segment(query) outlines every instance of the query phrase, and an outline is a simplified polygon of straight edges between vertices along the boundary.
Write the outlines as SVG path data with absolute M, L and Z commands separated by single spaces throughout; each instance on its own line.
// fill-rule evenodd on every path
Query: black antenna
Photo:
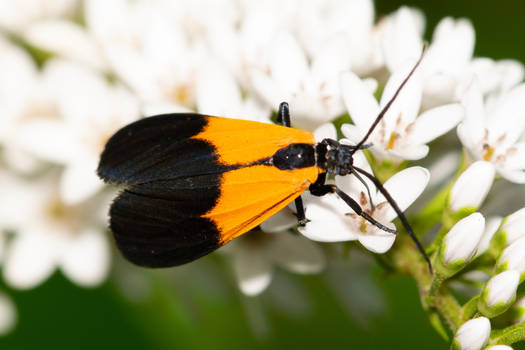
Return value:
M 406 217 L 394 199 L 388 192 L 380 181 L 371 174 L 362 169 L 358 168 L 354 166 L 353 168 L 356 172 L 360 173 L 371 180 L 382 194 L 397 214 L 402 224 L 424 258 L 431 274 L 433 273 L 432 264 L 421 243 L 416 236 L 411 227 Z M 407 76 L 400 85 L 393 96 L 380 112 L 362 140 L 354 148 L 349 151 L 352 156 L 357 150 L 362 148 L 363 145 L 379 123 L 394 102 L 405 85 L 412 76 L 422 60 L 426 49 L 426 45 L 424 45 L 420 56 L 418 60 Z
M 413 74 L 420 63 L 424 55 L 426 49 L 426 45 L 424 45 L 420 56 L 418 60 L 407 76 L 400 85 L 393 96 L 384 107 L 380 112 L 366 134 L 363 138 L 350 152 L 352 156 L 357 150 L 361 148 L 371 134 L 389 109 L 398 96 L 401 91 Z

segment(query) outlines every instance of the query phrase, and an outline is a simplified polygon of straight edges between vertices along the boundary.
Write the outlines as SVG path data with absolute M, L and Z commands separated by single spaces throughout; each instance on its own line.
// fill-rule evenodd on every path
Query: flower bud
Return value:
M 503 234 L 505 238 L 505 244 L 509 245 L 525 235 L 525 208 L 523 208 L 506 217 L 500 230 L 501 234 Z
M 474 213 L 457 222 L 446 235 L 440 248 L 438 272 L 447 277 L 452 275 L 462 269 L 472 258 L 475 254 L 478 245 L 484 232 L 485 222 L 484 217 L 479 213 Z
M 494 345 L 487 348 L 485 349 L 488 350 L 513 350 L 513 348 L 507 345 Z
M 465 208 L 476 210 L 484 200 L 490 189 L 494 180 L 495 172 L 494 166 L 491 163 L 483 161 L 477 161 L 472 164 L 459 176 L 451 190 L 450 194 L 449 207 L 453 213 Z
M 520 274 L 514 270 L 507 270 L 492 277 L 487 283 L 481 294 L 478 304 L 478 310 L 487 317 L 494 317 L 502 313 L 507 310 L 509 306 L 513 303 L 516 297 L 516 291 L 519 284 Z
M 470 319 L 461 326 L 456 333 L 453 343 L 452 348 L 456 350 L 478 350 L 483 348 L 489 339 L 491 328 L 490 321 L 485 317 L 477 317 L 479 318 Z
M 479 244 L 477 248 L 476 256 L 479 256 L 486 252 L 490 245 L 492 239 L 498 230 L 503 219 L 504 218 L 497 216 L 493 217 L 489 217 L 486 221 L 485 229 Z
M 508 270 L 516 270 L 520 275 L 520 281 L 522 280 L 521 275 L 523 275 L 525 271 L 525 237 L 522 237 L 514 242 L 503 251 L 496 265 L 496 272 L 502 272 Z

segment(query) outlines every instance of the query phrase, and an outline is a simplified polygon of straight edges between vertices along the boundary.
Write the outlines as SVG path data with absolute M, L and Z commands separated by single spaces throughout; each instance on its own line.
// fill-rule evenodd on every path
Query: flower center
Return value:
M 393 131 L 392 133 L 391 131 L 390 137 L 388 141 L 387 149 L 389 150 L 393 150 L 395 146 L 395 142 L 398 136 L 397 132 Z
M 172 99 L 184 105 L 185 105 L 189 104 L 190 96 L 190 87 L 185 84 L 175 87 L 172 91 Z
M 494 147 L 487 145 L 489 144 L 484 144 L 483 149 L 483 160 L 488 161 L 490 161 L 494 155 L 495 149 Z

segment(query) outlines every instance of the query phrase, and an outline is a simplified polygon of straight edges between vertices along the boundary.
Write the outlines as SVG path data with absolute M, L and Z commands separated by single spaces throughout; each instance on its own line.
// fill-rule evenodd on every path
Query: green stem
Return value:
M 496 330 L 492 331 L 490 339 L 489 344 L 494 344 L 509 345 L 515 343 L 519 341 L 525 340 L 525 321 L 520 323 L 519 323 L 500 330 Z
M 454 333 L 462 323 L 462 310 L 461 306 L 451 294 L 449 290 L 443 286 L 444 278 L 431 275 L 421 255 L 406 235 L 399 237 L 396 249 L 391 253 L 393 264 L 399 271 L 409 275 L 414 278 L 418 286 L 422 303 L 424 308 L 431 316 L 436 312 L 445 321 L 449 328 Z

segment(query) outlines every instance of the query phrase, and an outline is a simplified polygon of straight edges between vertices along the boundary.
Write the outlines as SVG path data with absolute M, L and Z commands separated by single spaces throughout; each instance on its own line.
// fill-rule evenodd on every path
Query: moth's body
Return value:
M 352 175 L 364 184 L 370 197 L 370 190 L 361 175 L 372 181 L 392 207 L 430 266 L 430 261 L 396 202 L 373 175 L 353 165 L 353 155 L 357 150 L 367 148 L 366 141 L 415 69 L 416 65 L 378 116 L 365 136 L 357 145 L 345 145 L 327 138 L 317 144 L 311 132 L 291 128 L 287 103 L 281 103 L 277 119 L 285 126 L 242 120 L 191 114 L 169 114 L 145 118 L 122 128 L 109 139 L 102 154 L 97 173 L 104 181 L 127 186 L 113 202 L 110 211 L 110 227 L 118 247 L 126 258 L 140 266 L 165 267 L 183 264 L 207 254 L 258 225 L 295 200 L 299 224 L 303 225 L 307 222 L 300 194 L 308 189 L 312 195 L 319 196 L 335 193 L 358 215 L 384 231 L 396 232 L 373 219 L 357 202 L 332 184 L 325 184 L 327 174 L 338 176 Z
M 110 227 L 120 249 L 129 260 L 140 265 L 153 266 L 169 266 L 183 264 L 206 254 L 255 227 L 290 203 L 313 184 L 325 170 L 317 165 L 318 151 L 313 134 L 308 131 L 249 121 L 191 114 L 172 114 L 147 118 L 124 127 L 109 140 L 101 159 L 99 174 L 105 181 L 124 184 L 128 187 L 114 200 L 110 213 L 111 219 Z M 120 161 L 125 153 L 126 161 Z

